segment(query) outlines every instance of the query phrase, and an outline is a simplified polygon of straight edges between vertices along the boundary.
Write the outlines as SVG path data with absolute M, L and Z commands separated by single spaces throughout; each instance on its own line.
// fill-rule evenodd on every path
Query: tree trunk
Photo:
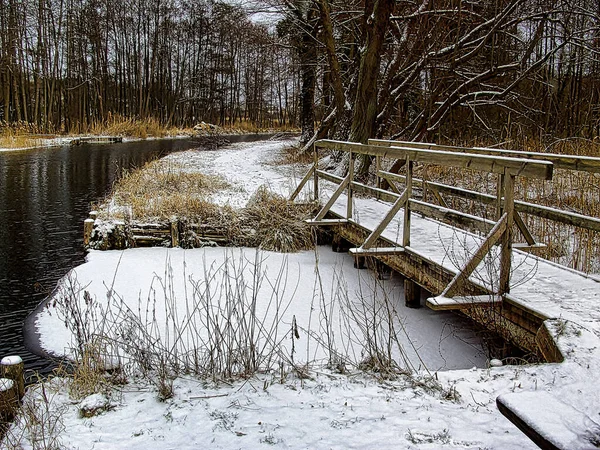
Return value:
M 380 69 L 381 55 L 386 33 L 390 23 L 390 18 L 395 2 L 391 0 L 376 0 L 373 5 L 373 11 L 365 10 L 365 16 L 369 18 L 366 22 L 366 38 L 361 57 L 357 90 L 354 105 L 349 140 L 355 142 L 366 143 L 371 136 L 373 131 L 377 114 L 377 82 Z M 357 175 L 364 176 L 368 171 L 371 159 L 367 156 L 361 158 L 361 163 Z

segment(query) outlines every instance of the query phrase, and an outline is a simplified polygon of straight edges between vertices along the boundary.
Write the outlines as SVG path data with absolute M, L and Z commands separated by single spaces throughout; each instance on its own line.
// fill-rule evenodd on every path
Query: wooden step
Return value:
M 342 225 L 348 223 L 348 219 L 326 219 L 316 220 L 308 219 L 304 221 L 311 226 L 331 226 Z
M 399 254 L 404 252 L 404 247 L 385 247 L 369 248 L 365 249 L 358 247 L 360 248 L 352 248 L 348 251 L 353 255 L 360 256 L 375 256 L 392 255 Z
M 523 250 L 524 251 L 536 249 L 542 249 L 547 247 L 547 245 L 542 243 L 536 243 L 532 244 L 524 243 L 513 243 L 512 245 L 513 249 Z
M 478 296 L 465 296 L 445 297 L 443 296 L 431 297 L 427 299 L 426 304 L 431 310 L 458 310 L 468 308 L 474 306 L 491 306 L 500 304 L 502 301 L 502 297 L 493 295 L 482 295 Z

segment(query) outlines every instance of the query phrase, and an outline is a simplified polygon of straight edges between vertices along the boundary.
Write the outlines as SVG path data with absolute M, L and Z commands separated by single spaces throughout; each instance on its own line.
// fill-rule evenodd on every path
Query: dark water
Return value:
M 198 147 L 201 142 L 192 139 L 151 141 L 115 144 L 71 146 L 16 152 L 0 152 L 0 357 L 15 354 L 23 357 L 27 370 L 47 372 L 54 366 L 52 362 L 34 354 L 26 348 L 23 335 L 23 323 L 28 314 L 55 288 L 57 281 L 73 267 L 82 263 L 85 256 L 82 246 L 82 233 L 83 221 L 88 215 L 91 203 L 103 198 L 124 168 L 131 169 L 170 152 Z M 251 137 L 237 137 L 228 140 L 256 140 L 265 136 L 256 135 Z

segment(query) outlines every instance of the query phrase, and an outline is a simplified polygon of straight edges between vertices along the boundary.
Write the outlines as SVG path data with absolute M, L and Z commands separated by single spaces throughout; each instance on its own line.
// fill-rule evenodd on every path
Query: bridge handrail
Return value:
M 491 173 L 506 174 L 525 177 L 552 180 L 553 166 L 551 161 L 531 159 L 525 160 L 519 158 L 500 156 L 484 155 L 414 148 L 406 146 L 387 146 L 371 145 L 331 140 L 320 140 L 315 142 L 315 147 L 342 151 L 359 154 L 397 159 L 407 159 L 414 162 L 419 162 L 460 168 L 464 168 Z
M 555 168 L 577 171 L 583 171 L 593 173 L 600 173 L 600 158 L 596 157 L 573 155 L 565 155 L 550 153 L 519 151 L 515 150 L 495 149 L 483 147 L 461 147 L 418 142 L 399 141 L 378 139 L 369 139 L 368 144 L 383 147 L 402 147 L 420 149 L 435 150 L 447 152 L 504 156 L 519 158 L 545 160 L 553 163 Z

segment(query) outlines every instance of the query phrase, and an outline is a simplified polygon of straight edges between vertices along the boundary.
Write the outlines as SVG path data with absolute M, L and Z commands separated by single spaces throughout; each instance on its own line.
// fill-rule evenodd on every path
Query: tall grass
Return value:
M 102 122 L 96 122 L 92 124 L 86 129 L 81 131 L 98 135 L 107 135 L 128 136 L 140 138 L 144 139 L 150 137 L 162 137 L 179 134 L 183 131 L 173 126 L 166 126 L 156 119 L 152 117 L 142 119 L 138 118 L 129 118 L 116 114 L 113 115 L 109 114 L 108 118 Z
M 107 301 L 94 300 L 73 276 L 67 278 L 51 307 L 69 329 L 72 336 L 71 357 L 80 363 L 94 361 L 84 365 L 91 370 L 113 367 L 118 363 L 127 377 L 142 376 L 156 383 L 157 392 L 165 396 L 172 379 L 183 374 L 189 374 L 218 381 L 250 376 L 258 372 L 290 372 L 321 364 L 342 371 L 345 367 L 375 372 L 389 377 L 399 373 L 411 373 L 413 368 L 404 351 L 401 336 L 405 334 L 398 314 L 380 280 L 364 281 L 357 299 L 349 293 L 341 275 L 337 273 L 330 292 L 325 291 L 323 281 L 319 275 L 312 290 L 314 319 L 299 325 L 291 308 L 292 301 L 297 294 L 302 277 L 292 278 L 286 257 L 273 275 L 269 276 L 265 268 L 265 255 L 257 249 L 249 258 L 248 252 L 228 253 L 222 263 L 204 261 L 204 272 L 200 278 L 193 279 L 186 273 L 175 273 L 168 263 L 162 276 L 156 275 L 147 296 L 138 298 L 137 305 L 122 297 L 108 285 Z M 77 392 L 90 393 L 91 380 L 97 379 L 96 389 L 102 389 L 105 377 L 88 377 Z M 174 285 L 181 282 L 187 283 L 185 298 L 177 298 Z M 306 347 L 306 358 L 299 357 L 298 344 Z M 306 336 L 301 341 L 299 332 Z
M 208 201 L 210 195 L 228 186 L 227 182 L 219 176 L 203 174 L 193 171 L 188 171 L 184 165 L 165 160 L 156 160 L 148 163 L 141 168 L 130 172 L 125 172 L 118 182 L 114 186 L 110 201 L 105 208 L 100 209 L 101 217 L 123 219 L 127 213 L 129 219 L 146 221 L 166 219 L 184 214 L 189 217 L 205 219 L 215 216 L 217 208 Z

